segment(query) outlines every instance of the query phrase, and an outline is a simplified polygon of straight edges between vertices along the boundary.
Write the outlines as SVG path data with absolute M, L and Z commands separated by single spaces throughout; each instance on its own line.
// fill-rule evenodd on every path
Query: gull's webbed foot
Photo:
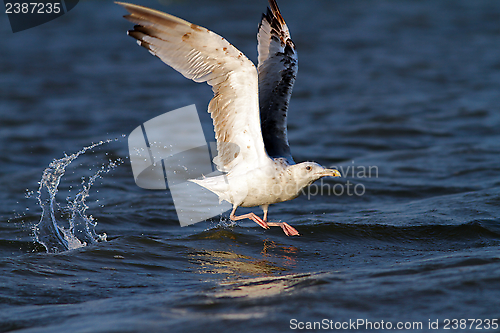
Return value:
M 280 226 L 284 232 L 287 236 L 300 236 L 299 232 L 294 228 L 285 222 L 268 222 L 267 224 L 270 226 Z

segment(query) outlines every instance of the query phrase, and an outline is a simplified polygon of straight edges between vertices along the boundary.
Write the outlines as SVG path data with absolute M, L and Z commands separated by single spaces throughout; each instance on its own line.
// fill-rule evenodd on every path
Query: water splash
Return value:
M 65 173 L 66 169 L 73 161 L 86 152 L 114 140 L 105 140 L 91 145 L 82 149 L 78 152 L 60 159 L 53 160 L 44 171 L 38 187 L 37 196 L 38 202 L 42 210 L 42 215 L 40 221 L 34 228 L 35 240 L 44 246 L 49 253 L 54 253 L 74 249 L 98 242 L 106 239 L 106 234 L 99 235 L 95 232 L 96 222 L 90 214 L 88 217 L 86 211 L 88 208 L 86 201 L 89 195 L 89 191 L 96 179 L 101 178 L 102 174 L 107 173 L 123 163 L 123 160 L 119 158 L 115 161 L 109 160 L 107 165 L 104 165 L 86 181 L 82 178 L 81 189 L 75 196 L 73 200 L 67 197 L 67 205 L 63 207 L 56 201 L 56 197 L 61 179 Z M 63 224 L 70 226 L 65 228 Z

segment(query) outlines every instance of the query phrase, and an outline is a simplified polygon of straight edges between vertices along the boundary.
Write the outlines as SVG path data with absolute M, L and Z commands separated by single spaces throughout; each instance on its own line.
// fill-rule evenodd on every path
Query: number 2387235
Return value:
M 53 14 L 51 13 L 57 14 L 61 12 L 61 3 L 39 3 L 33 2 L 29 3 L 6 3 L 6 13 L 9 14 Z

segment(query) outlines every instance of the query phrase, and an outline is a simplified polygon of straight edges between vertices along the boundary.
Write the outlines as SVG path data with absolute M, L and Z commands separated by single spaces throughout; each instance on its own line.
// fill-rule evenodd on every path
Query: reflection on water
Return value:
M 241 253 L 247 247 L 239 245 L 248 244 L 250 241 L 243 240 L 241 235 L 227 229 L 212 229 L 196 237 L 205 240 L 213 240 L 220 244 L 220 242 L 225 243 L 224 250 L 214 250 L 204 249 L 195 253 L 190 255 L 190 259 L 199 266 L 200 273 L 207 274 L 223 274 L 230 278 L 240 278 L 245 275 L 252 275 L 267 276 L 271 275 L 292 269 L 297 266 L 297 257 L 300 251 L 297 247 L 282 244 L 274 240 L 266 239 L 257 241 L 251 240 L 253 248 L 261 248 L 258 254 L 252 253 Z
M 203 274 L 222 274 L 227 276 L 226 282 L 221 283 L 220 288 L 213 294 L 216 298 L 229 297 L 249 297 L 254 298 L 271 296 L 292 290 L 297 285 L 303 281 L 311 278 L 311 274 L 292 274 L 281 276 L 276 276 L 288 270 L 287 266 L 296 266 L 295 256 L 299 251 L 297 247 L 281 245 L 277 242 L 266 239 L 262 243 L 262 249 L 259 256 L 253 256 L 239 253 L 237 241 L 237 235 L 225 230 L 220 230 L 213 233 L 209 238 L 214 239 L 219 238 L 231 239 L 234 243 L 229 245 L 225 251 L 215 251 L 205 250 L 190 255 L 191 260 L 199 266 L 198 271 Z M 285 264 L 279 265 L 270 260 L 281 261 Z M 248 275 L 257 276 L 250 278 L 241 278 Z
M 265 256 L 279 257 L 284 260 L 287 267 L 296 267 L 296 256 L 298 255 L 299 249 L 294 246 L 285 246 L 269 239 L 265 239 L 263 244 L 263 248 L 261 252 L 262 255 Z
M 256 254 L 243 253 L 247 247 L 241 245 L 246 242 L 241 236 L 229 230 L 211 230 L 205 234 L 204 239 L 210 239 L 225 243 L 225 250 L 203 250 L 189 255 L 191 260 L 197 266 L 200 274 L 221 274 L 226 276 L 226 280 L 222 283 L 213 296 L 217 298 L 224 297 L 261 297 L 273 295 L 292 290 L 298 284 L 305 279 L 310 279 L 312 274 L 293 274 L 281 275 L 297 265 L 297 257 L 300 251 L 297 247 L 285 245 L 273 240 L 267 239 L 253 243 L 255 249 L 260 242 L 260 252 Z
M 242 275 L 269 275 L 279 271 L 283 271 L 287 269 L 278 266 L 264 259 L 255 258 L 230 251 L 203 251 L 190 256 L 194 261 L 200 265 L 199 273 L 210 274 L 227 274 L 229 278 L 233 277 L 238 277 Z
M 276 277 L 263 277 L 246 279 L 242 279 L 234 281 L 221 283 L 220 288 L 213 294 L 217 298 L 229 297 L 232 298 L 241 297 L 256 298 L 267 297 L 293 291 L 304 286 L 308 287 L 309 286 L 318 284 L 324 274 L 325 273 L 319 273 L 317 274 L 292 274 Z

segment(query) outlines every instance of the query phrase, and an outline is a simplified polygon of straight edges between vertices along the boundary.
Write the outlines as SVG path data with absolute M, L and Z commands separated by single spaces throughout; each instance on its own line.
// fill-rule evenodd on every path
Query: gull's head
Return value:
M 299 186 L 301 188 L 307 186 L 311 184 L 315 181 L 323 177 L 341 177 L 340 171 L 333 169 L 329 169 L 325 168 L 317 163 L 313 162 L 305 162 L 289 166 L 293 177 Z

